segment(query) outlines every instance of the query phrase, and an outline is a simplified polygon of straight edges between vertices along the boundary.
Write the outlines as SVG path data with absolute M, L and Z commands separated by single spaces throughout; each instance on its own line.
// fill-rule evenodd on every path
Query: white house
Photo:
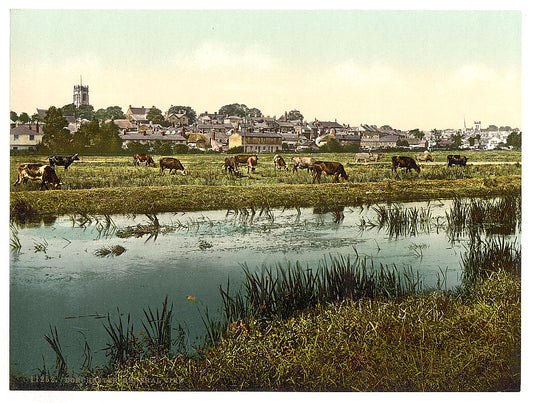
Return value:
M 25 125 L 16 126 L 10 130 L 10 150 L 25 150 L 36 149 L 42 141 L 43 134 L 41 129 L 38 124 L 23 124 Z

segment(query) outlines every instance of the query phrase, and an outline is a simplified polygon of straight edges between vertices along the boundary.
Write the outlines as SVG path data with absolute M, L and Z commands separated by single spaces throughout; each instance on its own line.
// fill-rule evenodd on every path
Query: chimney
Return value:
M 39 129 L 39 124 L 40 123 L 36 122 L 36 132 L 39 133 L 40 127 Z

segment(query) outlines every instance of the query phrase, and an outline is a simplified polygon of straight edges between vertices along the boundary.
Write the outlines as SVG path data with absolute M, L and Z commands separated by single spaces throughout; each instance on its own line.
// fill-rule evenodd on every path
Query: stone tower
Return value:
M 80 77 L 80 84 L 74 86 L 73 97 L 73 103 L 77 108 L 81 105 L 89 105 L 89 87 L 87 86 L 83 86 L 81 76 Z

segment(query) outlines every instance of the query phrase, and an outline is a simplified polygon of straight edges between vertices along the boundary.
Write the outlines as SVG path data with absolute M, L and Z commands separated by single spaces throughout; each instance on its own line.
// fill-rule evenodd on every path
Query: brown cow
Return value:
M 47 165 L 38 164 L 32 163 L 22 164 L 18 166 L 18 176 L 17 181 L 13 182 L 13 186 L 17 186 L 18 184 L 22 183 L 26 184 L 28 180 L 37 181 L 41 181 L 40 190 L 48 189 L 48 183 L 55 189 L 61 189 L 61 184 L 53 168 Z
M 185 169 L 179 160 L 175 158 L 169 157 L 163 157 L 159 159 L 160 171 L 160 173 L 163 174 L 165 169 L 169 169 L 169 172 L 171 175 L 173 170 L 175 175 L 176 174 L 179 169 L 184 176 L 186 174 Z
M 288 170 L 288 169 L 287 165 L 281 155 L 275 155 L 273 161 L 275 171 L 277 167 L 279 170 L 283 169 Z
M 253 154 L 248 155 L 240 154 L 239 155 L 235 155 L 235 159 L 237 163 L 245 164 L 247 163 L 249 158 L 255 156 L 257 159 L 257 155 L 256 154 L 252 155 Z
M 247 169 L 249 174 L 251 168 L 252 173 L 255 172 L 255 168 L 256 168 L 258 163 L 258 159 L 256 155 L 252 155 L 254 156 L 250 156 L 247 161 Z
M 424 161 L 425 162 L 429 162 L 427 161 L 433 162 L 434 160 L 431 154 L 430 154 L 426 151 L 427 152 L 416 154 L 415 156 L 416 160 L 420 162 Z
M 334 175 L 333 182 L 339 182 L 339 176 L 341 176 L 344 180 L 348 180 L 348 176 L 346 173 L 342 164 L 337 162 L 317 161 L 312 165 L 313 175 L 313 184 L 316 180 L 320 183 L 321 174 L 324 173 L 327 175 Z
M 228 169 L 230 173 L 235 173 L 233 174 L 238 175 L 239 173 L 238 168 L 238 164 L 236 161 L 235 157 L 231 156 L 232 157 L 227 157 L 226 156 L 224 165 L 226 174 L 228 171 Z
M 299 167 L 301 169 L 306 168 L 308 172 L 312 168 L 313 164 L 317 161 L 314 158 L 310 157 L 294 157 L 292 160 L 293 168 L 293 172 L 297 171 Z
M 154 161 L 151 155 L 147 154 L 134 154 L 133 157 L 133 164 L 137 166 L 141 163 L 145 163 L 147 167 L 148 166 L 154 167 L 156 166 Z
M 404 168 L 406 168 L 406 171 L 409 172 L 413 169 L 418 173 L 420 173 L 420 168 L 416 163 L 413 158 L 404 156 L 393 156 L 392 159 L 392 171 L 396 172 L 397 167 Z

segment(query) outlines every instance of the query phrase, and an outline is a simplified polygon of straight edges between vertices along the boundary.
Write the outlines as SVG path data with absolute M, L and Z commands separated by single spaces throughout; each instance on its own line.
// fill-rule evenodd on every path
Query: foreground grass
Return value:
M 478 284 L 467 298 L 437 292 L 426 295 L 405 297 L 398 301 L 387 299 L 370 299 L 348 300 L 304 312 L 284 321 L 253 321 L 246 324 L 246 329 L 229 330 L 221 344 L 210 350 L 202 358 L 168 357 L 154 357 L 117 368 L 109 377 L 90 377 L 88 389 L 100 390 L 202 390 L 321 391 L 519 391 L 520 384 L 520 278 L 502 273 L 493 275 Z
M 517 175 L 500 177 L 447 180 L 390 180 L 385 182 L 294 185 L 215 186 L 192 185 L 182 186 L 156 186 L 86 189 L 42 192 L 38 191 L 11 192 L 11 216 L 23 215 L 92 214 L 147 213 L 223 209 L 255 209 L 281 207 L 315 207 L 396 201 L 411 201 L 459 197 L 486 197 L 520 193 L 521 185 L 521 177 Z

